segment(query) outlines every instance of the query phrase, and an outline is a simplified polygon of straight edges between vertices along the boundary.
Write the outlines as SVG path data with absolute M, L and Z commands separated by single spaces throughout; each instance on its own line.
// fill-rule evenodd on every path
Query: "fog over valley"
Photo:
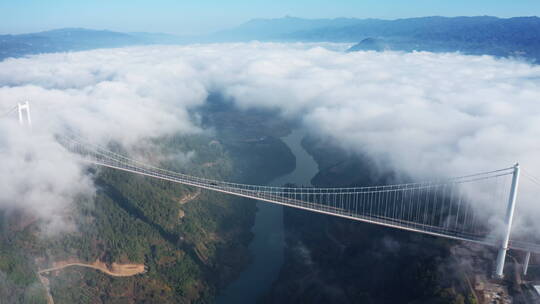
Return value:
M 55 141 L 54 134 L 71 130 L 96 143 L 119 142 L 128 149 L 138 142 L 179 132 L 190 134 L 214 131 L 202 127 L 198 111 L 210 94 L 219 94 L 230 100 L 240 109 L 260 109 L 277 110 L 283 118 L 300 121 L 314 136 L 328 139 L 354 154 L 367 155 L 380 172 L 394 172 L 396 181 L 428 180 L 508 167 L 517 161 L 531 173 L 540 169 L 537 153 L 540 143 L 532 138 L 540 136 L 540 110 L 538 106 L 540 67 L 519 60 L 445 53 L 413 52 L 342 52 L 346 45 L 287 43 L 241 43 L 175 46 L 151 46 L 37 55 L 18 59 L 0 61 L 0 97 L 3 109 L 23 100 L 31 101 L 34 126 L 31 132 L 20 128 L 16 119 L 1 119 L 0 155 L 7 166 L 0 166 L 0 205 L 27 208 L 49 220 L 79 194 L 91 195 L 94 190 L 82 166 Z M 530 206 L 525 214 L 536 218 L 540 213 L 533 195 L 522 190 L 519 204 Z M 22 140 L 31 135 L 32 141 Z

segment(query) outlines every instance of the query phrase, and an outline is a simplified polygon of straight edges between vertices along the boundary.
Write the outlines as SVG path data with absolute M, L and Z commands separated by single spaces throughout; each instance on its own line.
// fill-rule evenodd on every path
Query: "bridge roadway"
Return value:
M 324 187 L 321 192 L 303 193 L 292 193 L 282 192 L 287 188 L 239 184 L 208 179 L 181 174 L 153 167 L 146 168 L 120 160 L 99 157 L 102 159 L 88 158 L 84 160 L 96 165 L 133 173 L 209 190 L 263 201 L 276 204 L 349 219 L 374 224 L 445 238 L 476 243 L 494 247 L 500 247 L 500 240 L 494 237 L 476 235 L 462 231 L 445 229 L 441 227 L 377 215 L 369 215 L 358 213 L 348 209 L 328 205 L 295 198 L 288 196 L 329 195 L 334 195 L 334 193 L 324 193 Z M 508 247 L 516 250 L 527 251 L 540 254 L 540 245 L 517 241 L 511 241 Z M 311 191 L 318 191 L 316 187 Z
M 509 248 L 530 253 L 540 253 L 540 244 L 510 239 L 519 177 L 519 165 L 509 168 L 450 179 L 443 183 L 439 181 L 432 182 L 372 187 L 342 188 L 304 188 L 272 187 L 231 183 L 201 178 L 178 173 L 151 166 L 128 158 L 92 144 L 82 142 L 72 136 L 56 135 L 57 140 L 68 150 L 80 156 L 82 160 L 92 164 L 210 190 L 329 215 L 445 238 L 477 243 L 497 247 L 504 246 L 508 248 L 500 248 L 497 260 L 496 275 L 502 278 L 506 251 Z M 512 182 L 507 209 L 504 239 L 492 236 L 478 220 L 477 214 L 467 202 L 469 198 L 459 190 L 463 184 L 486 180 L 494 181 L 499 189 L 499 178 L 512 175 Z M 26 124 L 31 126 L 30 109 L 28 102 L 12 109 L 0 117 L 8 115 L 18 109 L 20 123 L 25 124 L 22 112 L 26 111 Z M 492 204 L 497 199 L 506 199 L 498 189 L 485 194 L 493 194 Z M 532 178 L 533 182 L 540 186 L 540 179 Z

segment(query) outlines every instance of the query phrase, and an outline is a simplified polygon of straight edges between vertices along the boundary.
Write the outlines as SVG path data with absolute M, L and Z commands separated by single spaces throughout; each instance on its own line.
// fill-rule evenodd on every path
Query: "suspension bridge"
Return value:
M 521 167 L 517 164 L 507 168 L 446 179 L 432 181 L 378 186 L 333 188 L 305 187 L 277 187 L 234 183 L 193 176 L 156 167 L 114 152 L 104 147 L 96 145 L 74 136 L 57 135 L 57 141 L 81 160 L 90 164 L 114 169 L 181 184 L 310 211 L 358 221 L 451 239 L 477 243 L 498 248 L 495 276 L 502 278 L 507 250 L 512 249 L 526 252 L 522 270 L 526 274 L 531 253 L 540 254 L 540 242 L 528 241 L 512 238 L 511 230 L 513 222 L 517 198 Z M 486 216 L 478 212 L 479 207 L 474 204 L 480 204 L 506 210 L 500 221 L 504 229 L 493 234 L 493 228 L 486 223 Z M 30 124 L 29 104 L 25 103 L 18 106 L 14 111 L 18 111 L 20 124 Z M 534 182 L 539 182 L 530 175 L 524 175 Z M 484 208 L 488 213 L 492 208 Z

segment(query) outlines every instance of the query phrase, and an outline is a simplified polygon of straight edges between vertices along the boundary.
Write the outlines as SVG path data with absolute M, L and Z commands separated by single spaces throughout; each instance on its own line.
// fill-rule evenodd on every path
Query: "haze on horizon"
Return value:
M 302 0 L 292 2 L 281 0 L 271 2 L 261 1 L 231 0 L 225 4 L 214 0 L 206 0 L 186 3 L 168 0 L 145 1 L 141 0 L 131 1 L 124 0 L 112 1 L 99 0 L 88 2 L 60 0 L 45 1 L 33 0 L 0 2 L 0 11 L 3 17 L 0 23 L 0 34 L 17 34 L 63 28 L 81 27 L 95 29 L 105 29 L 126 32 L 161 32 L 180 35 L 188 35 L 203 34 L 236 26 L 249 20 L 257 18 L 279 18 L 285 16 L 293 16 L 303 18 L 371 18 L 392 19 L 429 16 L 472 16 L 487 15 L 500 17 L 533 16 L 540 16 L 540 2 L 533 0 L 494 1 L 488 0 L 469 1 L 465 0 L 448 1 L 410 0 L 389 0 L 385 1 L 367 0 L 362 1 L 338 0 L 332 2 L 317 0 L 312 1 Z

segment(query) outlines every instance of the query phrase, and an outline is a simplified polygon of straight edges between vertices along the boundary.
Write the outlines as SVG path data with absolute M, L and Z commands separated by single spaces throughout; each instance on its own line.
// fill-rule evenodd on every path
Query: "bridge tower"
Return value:
M 32 124 L 30 112 L 30 106 L 28 101 L 24 102 L 26 103 L 18 103 L 18 108 L 17 106 L 18 111 L 19 123 L 24 126 L 25 122 L 24 118 L 26 118 L 26 121 L 27 125 L 31 127 Z M 27 113 L 25 114 L 27 115 L 23 115 L 23 112 Z
M 510 238 L 513 219 L 514 214 L 518 188 L 519 182 L 520 168 L 518 162 L 514 166 L 511 188 L 509 198 L 505 221 L 505 225 L 506 225 L 500 249 L 499 250 L 496 262 L 495 278 L 503 278 L 504 274 L 503 273 L 506 255 Z
M 528 269 L 531 256 L 531 252 L 527 252 L 524 260 L 523 267 L 523 275 L 526 276 L 528 272 Z

